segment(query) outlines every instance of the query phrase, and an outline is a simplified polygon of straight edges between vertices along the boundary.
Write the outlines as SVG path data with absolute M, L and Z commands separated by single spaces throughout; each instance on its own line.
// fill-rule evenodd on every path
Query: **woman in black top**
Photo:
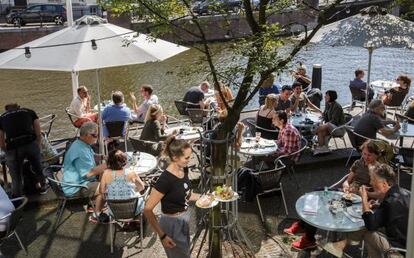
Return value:
M 262 128 L 270 130 L 275 130 L 275 129 L 272 124 L 272 120 L 274 115 L 276 114 L 275 109 L 277 101 L 277 95 L 273 94 L 268 94 L 265 99 L 265 104 L 261 106 L 257 114 L 256 121 L 256 125 Z M 267 131 L 263 130 L 257 129 L 257 131 L 261 132 L 261 137 L 268 139 L 277 139 L 277 133 L 271 133 Z
M 160 176 L 147 201 L 144 209 L 144 213 L 148 221 L 159 236 L 168 258 L 190 258 L 190 242 L 189 223 L 190 215 L 188 211 L 188 205 L 189 201 L 196 201 L 201 195 L 192 192 L 190 188 L 190 182 L 188 176 L 188 165 L 192 152 L 190 144 L 183 140 L 178 140 L 173 135 L 166 140 L 166 144 L 164 152 L 169 158 L 171 162 L 167 168 Z M 158 221 L 154 215 L 153 210 L 161 201 L 161 205 L 162 215 Z

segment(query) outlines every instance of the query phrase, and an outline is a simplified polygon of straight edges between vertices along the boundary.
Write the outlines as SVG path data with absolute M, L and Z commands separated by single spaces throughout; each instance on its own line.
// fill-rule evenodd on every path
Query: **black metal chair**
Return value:
M 178 111 L 181 116 L 188 116 L 187 108 L 201 109 L 200 108 L 199 104 L 187 102 L 179 100 L 175 100 L 174 102 L 176 107 Z
M 155 156 L 159 156 L 162 150 L 162 143 L 155 142 L 143 140 L 139 139 L 139 136 L 132 136 L 128 138 L 135 152 L 136 151 L 141 152 L 145 152 Z
M 273 140 L 277 140 L 279 132 L 279 129 L 274 129 L 274 130 L 261 127 L 257 125 L 255 120 L 251 119 L 247 119 L 246 121 L 250 126 L 254 128 L 253 132 L 261 132 L 261 137 L 267 139 Z
M 143 210 L 138 214 L 136 214 L 137 207 L 139 199 L 145 201 L 150 191 L 150 187 L 148 187 L 145 192 L 141 196 L 134 198 L 129 199 L 121 200 L 110 199 L 106 198 L 107 203 L 110 210 L 110 221 L 109 225 L 110 229 L 110 237 L 111 245 L 110 249 L 112 255 L 113 251 L 113 246 L 116 238 L 117 228 L 118 223 L 127 223 L 137 221 L 138 218 L 140 222 L 140 244 L 141 252 L 143 249 L 143 240 L 144 236 L 143 227 L 144 227 L 143 222 L 144 217 L 143 216 Z
M 349 87 L 351 94 L 351 111 L 354 107 L 358 107 L 362 108 L 365 107 L 366 97 L 366 93 L 363 91 L 357 88 L 351 87 Z
M 290 177 L 294 179 L 298 189 L 299 189 L 300 185 L 298 180 L 297 179 L 295 173 L 296 175 L 295 165 L 296 167 L 297 162 L 299 162 L 303 152 L 308 148 L 308 141 L 302 135 L 301 142 L 301 148 L 297 151 L 287 155 L 282 155 L 278 157 L 275 161 L 275 168 L 279 162 L 281 162 L 286 166 L 286 170 L 289 176 Z
M 127 152 L 127 133 L 128 135 L 127 126 L 127 121 L 104 121 L 104 125 L 107 129 L 108 133 L 107 139 L 105 139 L 105 145 L 106 153 L 108 153 L 108 141 L 109 139 L 114 140 L 118 140 L 123 139 L 124 143 L 125 152 Z
M 338 144 L 337 146 L 336 138 L 341 138 L 346 148 L 347 146 L 347 145 L 344 137 L 346 133 L 345 127 L 351 125 L 353 121 L 353 117 L 351 114 L 345 113 L 344 116 L 345 123 L 343 125 L 339 126 L 333 130 L 332 129 L 331 135 L 330 137 L 334 140 L 335 146 L 338 150 Z
M 23 216 L 23 210 L 28 201 L 27 197 L 17 197 L 19 198 L 11 199 L 11 201 L 15 207 L 15 210 L 8 214 L 0 218 L 0 221 L 4 221 L 8 220 L 6 227 L 6 230 L 4 234 L 0 239 L 0 243 L 14 235 L 18 241 L 20 246 L 26 255 L 28 254 L 27 251 L 20 238 L 16 231 L 16 228 Z
M 212 116 L 213 110 L 214 109 L 207 109 L 191 108 L 187 108 L 186 111 L 188 115 L 188 117 L 190 121 L 193 126 L 200 126 L 204 128 L 205 129 L 207 129 Z
M 73 186 L 83 188 L 88 188 L 86 186 L 82 185 L 66 183 L 60 181 L 58 174 L 62 169 L 64 167 L 61 165 L 52 165 L 45 168 L 43 172 L 47 177 L 49 184 L 51 188 L 55 194 L 58 200 L 58 205 L 56 214 L 57 218 L 55 222 L 54 229 L 60 226 L 60 221 L 65 210 L 68 201 L 81 200 L 87 199 L 88 203 L 90 203 L 94 208 L 94 204 L 92 200 L 92 196 L 88 198 L 75 196 L 76 197 L 66 197 L 62 189 L 62 185 Z M 74 211 L 70 211 L 72 216 L 73 212 Z
M 262 209 L 259 198 L 262 195 L 274 192 L 280 191 L 281 193 L 286 215 L 288 215 L 288 211 L 284 193 L 282 184 L 281 180 L 283 175 L 283 172 L 286 167 L 280 160 L 273 169 L 262 171 L 252 173 L 259 178 L 262 188 L 262 192 L 256 194 L 256 199 L 260 214 L 262 222 L 265 222 Z
M 43 117 L 39 118 L 40 125 L 42 132 L 47 136 L 45 137 L 49 137 L 49 135 L 51 131 L 53 124 L 57 117 L 55 114 L 50 114 Z

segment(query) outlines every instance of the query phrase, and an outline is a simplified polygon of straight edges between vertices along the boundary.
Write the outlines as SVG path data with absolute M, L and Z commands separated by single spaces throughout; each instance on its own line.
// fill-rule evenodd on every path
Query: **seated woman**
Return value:
M 351 166 L 349 175 L 342 185 L 344 192 L 350 192 L 358 194 L 361 185 L 370 186 L 370 168 L 380 164 L 377 160 L 380 155 L 381 155 L 380 150 L 373 140 L 367 140 L 361 147 L 362 155 L 361 159 L 355 161 L 353 165 Z M 303 221 L 296 221 L 288 228 L 284 229 L 284 232 L 290 235 L 293 235 L 301 233 L 305 233 L 300 239 L 292 244 L 293 248 L 301 250 L 316 247 L 315 236 L 317 228 L 307 224 Z M 376 192 L 367 192 L 369 199 L 378 199 L 381 195 Z
M 275 94 L 268 94 L 265 100 L 265 104 L 261 106 L 257 114 L 256 121 L 256 125 L 262 128 L 271 130 L 275 130 L 275 128 L 272 124 L 272 121 L 273 117 L 276 113 L 275 109 L 277 100 L 277 98 Z M 277 138 L 277 134 L 271 133 L 263 130 L 257 129 L 257 131 L 261 132 L 261 136 L 264 138 L 269 139 L 275 139 Z
M 337 95 L 336 91 L 328 90 L 325 96 L 325 109 L 322 114 L 324 123 L 319 126 L 316 131 L 318 138 L 318 146 L 314 150 L 314 156 L 321 153 L 325 153 L 330 151 L 328 147 L 328 142 L 326 138 L 331 135 L 332 131 L 339 126 L 343 125 L 345 121 L 342 106 L 336 101 Z M 337 129 L 335 133 L 339 136 L 343 135 L 345 132 L 345 130 L 340 130 L 340 133 Z M 335 134 L 331 136 L 336 136 Z
M 275 75 L 273 73 L 269 75 L 269 76 L 262 84 L 262 85 L 259 90 L 259 104 L 262 105 L 265 103 L 265 99 L 268 94 L 276 94 L 276 95 L 280 93 L 280 90 L 278 86 L 274 83 L 275 79 Z
M 400 106 L 404 100 L 406 95 L 408 94 L 411 82 L 411 80 L 408 76 L 400 75 L 396 80 L 399 85 L 399 87 L 397 87 L 393 88 L 388 91 L 386 91 L 384 96 L 383 97 L 383 103 L 387 106 Z
M 140 196 L 139 192 L 143 190 L 145 186 L 143 182 L 137 174 L 133 171 L 127 171 L 125 168 L 128 162 L 128 158 L 126 154 L 120 150 L 114 150 L 109 153 L 107 163 L 108 168 L 104 172 L 100 184 L 100 194 L 106 194 L 107 199 L 123 200 L 138 197 Z M 140 198 L 138 202 L 137 207 L 136 214 L 140 214 L 144 207 L 144 201 Z
M 230 88 L 222 83 L 223 82 L 219 82 L 219 84 L 220 90 L 224 98 L 224 101 L 221 97 L 219 92 L 217 91 L 215 91 L 215 98 L 217 102 L 218 108 L 220 108 L 220 110 L 222 110 L 226 109 L 224 102 L 228 103 L 227 104 L 234 99 L 234 97 Z

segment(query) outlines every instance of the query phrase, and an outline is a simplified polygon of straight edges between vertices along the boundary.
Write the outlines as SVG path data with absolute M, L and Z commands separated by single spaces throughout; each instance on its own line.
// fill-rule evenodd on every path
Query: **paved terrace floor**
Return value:
M 134 246 L 128 246 L 134 239 L 136 232 L 122 232 L 117 234 L 114 254 L 110 255 L 109 229 L 108 225 L 98 225 L 88 222 L 88 217 L 79 204 L 70 206 L 77 211 L 70 216 L 68 210 L 64 215 L 65 222 L 56 231 L 52 230 L 55 219 L 56 205 L 50 198 L 46 201 L 39 199 L 31 202 L 27 208 L 23 219 L 18 228 L 18 232 L 28 249 L 29 255 L 25 256 L 13 237 L 5 242 L 0 250 L 5 257 L 134 257 L 157 258 L 166 257 L 160 242 L 147 224 L 145 228 L 144 251 L 140 253 Z M 297 175 L 300 181 L 300 189 L 296 188 L 294 182 L 287 177 L 283 178 L 283 183 L 289 211 L 289 216 L 285 217 L 280 195 L 263 196 L 262 200 L 266 221 L 265 226 L 261 223 L 258 209 L 255 203 L 239 202 L 239 220 L 248 237 L 254 245 L 254 252 L 256 257 L 311 257 L 309 252 L 298 252 L 290 248 L 290 244 L 295 238 L 288 237 L 282 233 L 283 228 L 289 225 L 297 216 L 294 206 L 297 199 L 303 194 L 319 187 L 332 184 L 346 174 L 348 169 L 344 167 L 349 149 L 345 149 L 333 154 L 316 158 L 307 153 L 303 157 L 302 164 L 298 166 Z M 409 188 L 410 178 L 403 174 L 401 182 L 404 187 Z M 193 207 L 192 226 L 192 233 L 194 233 L 196 222 L 197 212 Z M 356 246 L 347 251 L 358 255 L 359 251 Z M 323 251 L 318 257 L 332 257 Z M 54 195 L 50 191 L 49 195 Z

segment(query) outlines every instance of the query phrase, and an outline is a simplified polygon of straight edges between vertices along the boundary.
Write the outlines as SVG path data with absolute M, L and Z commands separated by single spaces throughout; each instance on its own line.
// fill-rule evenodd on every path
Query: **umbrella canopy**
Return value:
M 378 48 L 382 47 L 405 48 L 414 49 L 414 22 L 408 21 L 400 18 L 393 15 L 387 14 L 385 10 L 376 6 L 372 6 L 364 9 L 358 14 L 330 24 L 323 27 L 315 34 L 311 41 L 313 43 L 319 43 L 332 46 L 348 46 L 367 47 Z
M 164 60 L 182 52 L 188 50 L 188 48 L 169 42 L 142 34 L 137 35 L 132 31 L 109 23 L 105 20 L 99 17 L 85 16 L 78 20 L 74 26 L 65 28 L 61 30 L 13 49 L 0 54 L 0 69 L 24 69 L 35 70 L 68 71 L 68 72 L 90 70 L 127 65 L 139 64 Z M 31 58 L 25 57 L 25 47 L 30 47 Z M 96 48 L 92 48 L 92 40 L 95 40 Z

